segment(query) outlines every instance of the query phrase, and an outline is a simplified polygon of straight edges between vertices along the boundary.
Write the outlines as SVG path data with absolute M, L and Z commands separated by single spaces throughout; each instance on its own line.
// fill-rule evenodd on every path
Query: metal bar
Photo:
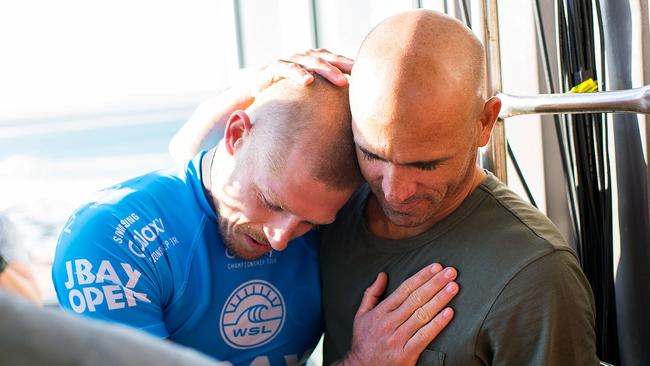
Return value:
M 650 114 L 650 84 L 643 87 L 617 91 L 610 91 L 591 93 L 544 94 L 532 96 L 516 96 L 502 93 L 496 94 L 502 100 L 502 107 L 499 117 L 504 118 L 525 114 L 596 113 L 625 112 Z
M 497 0 L 485 0 L 482 9 L 483 30 L 484 44 L 486 52 L 487 70 L 486 97 L 494 96 L 501 88 L 502 81 L 501 76 L 500 48 L 499 41 Z M 502 119 L 499 118 L 494 127 L 489 144 L 481 152 L 481 165 L 496 175 L 502 182 L 507 183 L 507 164 L 505 127 Z
M 417 9 L 422 8 L 422 1 L 420 0 L 412 0 L 412 8 L 413 8 Z
M 310 0 L 309 4 L 310 10 L 310 23 L 312 34 L 312 48 L 320 48 L 320 42 L 318 28 L 318 17 L 317 0 Z
M 245 55 L 243 42 L 242 25 L 240 2 L 239 0 L 233 0 L 233 4 L 235 27 L 235 32 L 237 45 L 238 65 L 239 68 L 243 68 L 246 67 L 245 59 Z
M 462 20 L 467 27 L 471 29 L 472 29 L 472 25 L 471 18 L 469 10 L 469 6 L 466 0 L 459 0 L 461 11 L 461 16 Z

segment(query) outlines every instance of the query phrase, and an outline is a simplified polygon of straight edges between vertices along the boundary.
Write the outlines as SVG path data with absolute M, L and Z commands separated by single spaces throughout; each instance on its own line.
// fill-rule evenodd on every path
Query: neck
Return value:
M 477 165 L 453 198 L 449 199 L 449 204 L 442 207 L 428 220 L 419 226 L 411 227 L 400 226 L 395 224 L 386 216 L 375 195 L 371 194 L 365 210 L 365 216 L 367 227 L 372 234 L 384 239 L 397 240 L 410 238 L 422 234 L 451 214 L 476 190 L 488 175 Z
M 232 157 L 228 155 L 222 142 L 204 155 L 201 164 L 201 178 L 204 192 L 213 208 L 218 207 L 218 197 L 220 197 L 222 192 L 218 187 L 223 187 L 224 179 L 227 179 L 232 171 L 233 166 Z

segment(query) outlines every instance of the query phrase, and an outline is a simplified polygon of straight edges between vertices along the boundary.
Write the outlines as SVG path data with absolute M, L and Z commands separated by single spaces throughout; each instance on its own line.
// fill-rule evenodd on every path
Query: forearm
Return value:
M 246 108 L 252 103 L 253 99 L 249 90 L 242 87 L 232 87 L 218 95 L 207 100 L 200 105 L 195 111 L 190 118 L 174 136 L 169 144 L 169 151 L 173 158 L 178 163 L 183 163 L 192 157 L 201 150 L 210 148 L 216 145 L 228 119 L 232 112 Z
M 40 305 L 41 303 L 40 293 L 33 279 L 23 275 L 14 267 L 14 263 L 10 263 L 6 269 L 0 274 L 0 288 L 3 288 L 28 300 L 35 304 Z

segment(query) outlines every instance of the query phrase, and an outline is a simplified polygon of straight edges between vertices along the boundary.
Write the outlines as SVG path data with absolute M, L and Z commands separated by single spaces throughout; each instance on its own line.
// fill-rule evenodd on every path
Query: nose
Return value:
M 390 203 L 402 203 L 415 194 L 416 190 L 416 185 L 414 181 L 409 181 L 406 169 L 409 169 L 407 167 L 403 167 L 392 164 L 388 164 L 382 178 L 382 189 L 386 201 Z
M 288 242 L 292 239 L 297 229 L 300 224 L 300 220 L 292 216 L 286 216 L 275 221 L 269 225 L 264 226 L 264 232 L 272 248 L 277 251 L 282 251 L 288 246 Z

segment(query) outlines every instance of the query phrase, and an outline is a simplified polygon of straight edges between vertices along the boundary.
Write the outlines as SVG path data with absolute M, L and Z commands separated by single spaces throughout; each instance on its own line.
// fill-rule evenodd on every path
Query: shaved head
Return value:
M 353 133 L 361 171 L 374 193 L 369 202 L 369 225 L 375 225 L 372 231 L 390 238 L 408 237 L 422 232 L 454 210 L 478 184 L 486 174 L 475 164 L 478 148 L 486 144 L 500 107 L 498 100 L 485 101 L 485 56 L 482 44 L 467 27 L 454 18 L 429 10 L 417 10 L 398 14 L 386 19 L 371 31 L 362 44 L 351 74 L 350 87 L 350 100 Z
M 300 168 L 310 170 L 314 178 L 335 189 L 341 189 L 360 184 L 361 178 L 355 156 L 350 123 L 351 122 L 347 87 L 334 86 L 316 74 L 314 82 L 307 87 L 301 86 L 290 80 L 281 80 L 265 91 L 247 111 L 254 126 L 252 130 L 250 147 L 256 150 L 256 158 L 262 164 L 267 165 L 274 173 L 284 168 L 292 154 L 298 154 L 307 158 L 307 166 Z
M 436 104 L 439 112 L 479 114 L 485 100 L 484 92 L 485 78 L 485 58 L 482 44 L 467 27 L 457 20 L 437 12 L 425 10 L 416 10 L 395 15 L 380 23 L 365 39 L 359 51 L 352 75 L 352 85 L 351 96 L 353 103 L 363 98 L 367 100 L 367 92 L 375 90 L 372 96 L 391 106 L 390 110 L 381 111 L 372 107 L 370 102 L 363 104 L 365 114 L 398 114 L 417 103 L 419 109 L 426 109 L 430 105 Z M 360 108 L 355 108 L 352 113 L 361 112 Z M 358 94 L 356 89 L 362 89 Z

